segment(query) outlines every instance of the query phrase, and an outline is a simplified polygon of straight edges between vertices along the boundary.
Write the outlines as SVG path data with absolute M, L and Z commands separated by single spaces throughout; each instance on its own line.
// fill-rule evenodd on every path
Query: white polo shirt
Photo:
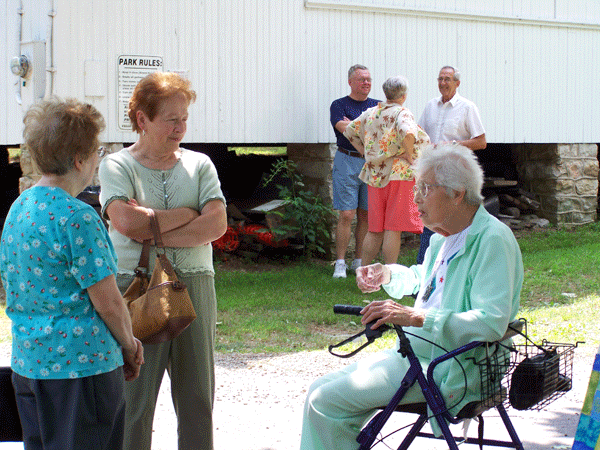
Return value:
M 432 143 L 436 144 L 441 142 L 462 141 L 474 138 L 485 133 L 484 129 L 477 106 L 471 101 L 455 93 L 452 99 L 444 104 L 442 101 L 442 97 L 440 96 L 431 100 L 427 103 L 418 123 L 428 134 Z

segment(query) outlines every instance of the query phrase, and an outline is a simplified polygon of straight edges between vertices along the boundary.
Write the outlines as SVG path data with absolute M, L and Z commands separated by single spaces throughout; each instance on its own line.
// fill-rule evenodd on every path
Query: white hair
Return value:
M 481 193 L 484 175 L 481 167 L 473 151 L 464 146 L 452 144 L 441 144 L 436 147 L 430 146 L 422 151 L 415 163 L 414 170 L 417 179 L 431 171 L 435 177 L 436 183 L 446 188 L 448 195 L 465 190 L 465 202 L 472 205 L 481 205 L 484 199 Z
M 388 78 L 383 84 L 382 87 L 387 100 L 397 100 L 406 95 L 408 88 L 408 82 L 406 78 L 402 76 L 396 76 Z
M 457 68 L 450 66 L 445 66 L 440 69 L 440 72 L 445 69 L 449 69 L 453 71 L 453 79 L 456 81 L 460 81 L 460 78 L 461 74 Z

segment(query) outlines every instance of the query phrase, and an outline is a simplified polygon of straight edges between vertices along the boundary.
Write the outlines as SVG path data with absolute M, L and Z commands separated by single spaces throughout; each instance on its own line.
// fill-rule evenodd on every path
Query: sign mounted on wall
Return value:
M 117 103 L 118 123 L 121 130 L 131 131 L 131 124 L 128 115 L 128 104 L 134 90 L 138 82 L 147 75 L 153 72 L 159 71 L 163 71 L 163 58 L 158 56 L 122 55 L 118 57 L 118 90 Z

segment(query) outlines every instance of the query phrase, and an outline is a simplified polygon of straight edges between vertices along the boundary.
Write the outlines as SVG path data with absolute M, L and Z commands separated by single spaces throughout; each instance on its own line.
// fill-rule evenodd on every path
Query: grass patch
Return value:
M 237 156 L 255 154 L 255 155 L 272 156 L 285 156 L 287 153 L 287 147 L 229 147 L 228 150 L 235 152 Z
M 8 149 L 9 159 L 9 163 L 17 162 L 20 160 L 21 152 L 21 148 L 19 147 L 9 147 Z
M 390 298 L 385 292 L 366 295 L 357 288 L 354 275 L 350 270 L 346 279 L 332 279 L 333 267 L 326 262 L 315 260 L 309 261 L 267 265 L 261 268 L 248 263 L 248 269 L 228 270 L 228 262 L 217 264 L 215 280 L 218 300 L 217 352 L 283 352 L 322 349 L 346 336 L 360 332 L 362 328 L 359 317 L 332 314 L 333 305 L 338 303 L 358 305 L 365 304 L 373 300 Z M 407 264 L 416 259 L 417 250 L 414 246 L 403 251 L 399 262 Z M 410 305 L 415 301 L 410 297 L 403 300 L 404 304 Z
M 217 352 L 285 352 L 321 349 L 363 329 L 358 317 L 334 315 L 331 308 L 337 303 L 360 305 L 374 300 L 387 298 L 386 292 L 363 295 L 356 286 L 354 276 L 349 270 L 347 279 L 332 279 L 333 268 L 326 262 L 318 260 L 260 263 L 228 260 L 216 263 L 215 281 L 218 299 Z M 586 341 L 585 347 L 595 351 L 599 343 L 597 325 L 600 321 L 600 253 L 599 224 L 591 224 L 570 230 L 553 229 L 522 233 L 517 236 L 524 259 L 525 277 L 519 316 L 528 319 L 528 334 L 536 342 L 546 339 L 553 342 L 570 343 Z M 10 340 L 10 322 L 4 312 L 4 299 L 0 297 L 0 342 Z M 409 265 L 415 261 L 417 250 L 414 243 L 402 249 L 399 263 Z M 387 337 L 379 341 L 369 349 L 388 348 L 393 345 L 394 333 L 387 333 Z M 410 296 L 400 302 L 410 306 L 414 301 Z
M 585 341 L 588 346 L 597 347 L 599 342 L 597 330 L 600 319 L 600 312 L 598 305 L 600 298 L 597 293 L 573 300 L 568 303 L 555 303 L 547 306 L 531 308 L 526 306 L 521 308 L 521 316 L 528 320 L 528 336 L 536 342 L 546 339 L 553 342 L 564 343 L 573 343 L 577 341 Z
M 537 342 L 544 338 L 554 342 L 573 343 L 577 341 L 585 341 L 585 347 L 595 350 L 600 342 L 597 331 L 597 324 L 600 318 L 600 312 L 597 305 L 600 300 L 600 242 L 598 238 L 600 231 L 600 222 L 569 229 L 551 229 L 527 233 L 518 239 L 522 251 L 525 271 L 524 285 L 521 296 L 521 316 L 528 320 L 528 334 Z
M 353 277 L 339 280 L 332 279 L 330 266 L 316 264 L 296 263 L 273 270 L 258 272 L 217 271 L 216 286 L 219 302 L 219 322 L 217 336 L 217 351 L 283 351 L 310 350 L 323 347 L 334 339 L 335 334 L 348 334 L 357 329 L 358 318 L 352 318 L 334 315 L 331 310 L 335 303 L 361 304 L 367 297 L 356 288 Z
M 218 351 L 289 351 L 321 349 L 361 330 L 358 318 L 333 315 L 332 306 L 337 303 L 360 305 L 373 300 L 388 298 L 384 292 L 366 295 L 357 290 L 352 273 L 345 279 L 331 279 L 332 267 L 324 264 L 291 262 L 262 272 L 229 271 L 226 263 L 217 269 L 216 283 L 219 302 Z M 586 345 L 595 350 L 599 342 L 596 331 L 600 313 L 596 306 L 600 298 L 600 224 L 591 224 L 571 229 L 550 229 L 519 233 L 518 240 L 522 251 L 525 270 L 525 276 L 519 317 L 527 318 L 529 335 L 536 342 L 546 339 L 553 342 L 570 343 L 586 340 Z M 402 250 L 399 262 L 408 266 L 415 261 L 417 249 L 413 247 Z M 372 348 L 389 347 L 394 342 L 394 333 L 390 333 Z M 410 297 L 400 300 L 409 306 L 415 301 Z
M 525 271 L 525 276 L 522 294 L 522 305 L 527 308 L 551 306 L 555 304 L 567 304 L 572 303 L 572 299 L 600 293 L 600 243 L 598 239 L 600 231 L 600 224 L 596 223 L 569 230 L 560 230 L 554 229 L 530 233 L 519 238 L 519 243 L 523 256 Z

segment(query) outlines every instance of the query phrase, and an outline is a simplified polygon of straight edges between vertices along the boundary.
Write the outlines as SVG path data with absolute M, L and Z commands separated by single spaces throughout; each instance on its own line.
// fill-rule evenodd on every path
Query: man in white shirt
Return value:
M 429 136 L 433 144 L 453 143 L 462 145 L 475 151 L 486 148 L 487 144 L 485 136 L 485 132 L 477 106 L 471 101 L 461 96 L 457 91 L 460 84 L 460 72 L 451 66 L 444 66 L 440 71 L 437 81 L 441 96 L 432 99 L 427 103 L 418 123 Z M 421 236 L 421 243 L 417 261 L 418 265 L 422 263 L 432 232 L 425 227 Z

